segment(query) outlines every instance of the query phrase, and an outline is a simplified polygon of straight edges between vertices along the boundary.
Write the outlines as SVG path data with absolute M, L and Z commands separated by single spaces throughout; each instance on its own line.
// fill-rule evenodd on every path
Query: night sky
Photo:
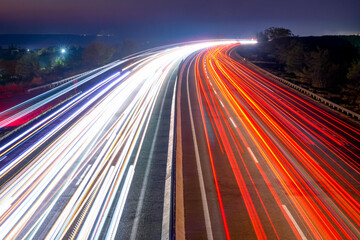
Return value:
M 60 34 L 64 33 L 85 34 L 119 34 L 132 38 L 180 38 L 178 39 L 213 37 L 254 37 L 255 33 L 272 26 L 290 28 L 294 34 L 302 36 L 331 34 L 351 34 L 360 33 L 360 0 L 254 0 L 250 1 L 238 0 L 30 0 L 0 0 L 0 34 L 27 33 L 49 33 Z

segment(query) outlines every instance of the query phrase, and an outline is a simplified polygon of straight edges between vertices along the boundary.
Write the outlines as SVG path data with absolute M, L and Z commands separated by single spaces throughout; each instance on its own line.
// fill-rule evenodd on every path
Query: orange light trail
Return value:
M 268 225 L 276 238 L 280 238 L 279 227 L 270 216 L 270 205 L 263 200 L 264 194 L 258 189 L 257 178 L 263 179 L 272 197 L 271 201 L 276 204 L 296 238 L 354 239 L 360 237 L 360 181 L 360 166 L 359 162 L 360 144 L 360 131 L 354 127 L 310 101 L 277 83 L 263 77 L 232 58 L 234 48 L 237 44 L 221 46 L 202 51 L 195 59 L 194 73 L 197 90 L 197 100 L 200 106 L 202 122 L 205 131 L 206 141 L 226 234 L 228 238 L 232 236 L 231 222 L 226 219 L 231 215 L 222 196 L 221 173 L 217 168 L 227 160 L 237 184 L 238 190 L 245 205 L 245 210 L 248 215 L 257 238 L 266 239 L 269 232 Z M 221 159 L 216 159 L 219 155 L 217 148 L 222 152 Z M 217 141 L 211 141 L 211 136 L 215 136 Z M 265 217 L 260 217 L 262 211 Z

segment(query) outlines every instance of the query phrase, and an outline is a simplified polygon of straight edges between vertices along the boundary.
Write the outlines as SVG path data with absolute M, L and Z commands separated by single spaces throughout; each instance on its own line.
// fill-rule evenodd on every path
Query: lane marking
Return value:
M 286 206 L 287 205 L 282 205 L 282 206 L 292 222 L 300 235 L 303 240 L 307 240 L 306 236 L 304 234 L 295 220 L 290 212 Z
M 117 202 L 115 207 L 114 214 L 109 225 L 109 229 L 106 235 L 105 239 L 108 239 L 115 240 L 118 228 L 114 226 L 118 226 L 121 218 L 128 194 L 132 181 L 134 174 L 134 165 L 130 165 L 124 184 Z
M 234 127 L 237 128 L 236 124 L 234 122 L 231 117 L 229 118 Z
M 175 101 L 177 82 L 177 78 L 176 78 L 173 91 L 172 103 L 171 106 L 170 121 L 169 138 L 168 147 L 167 162 L 165 183 L 164 196 L 163 218 L 162 219 L 162 234 L 161 239 L 169 239 L 170 237 L 170 228 L 171 202 L 171 195 L 172 175 L 173 152 L 174 148 L 174 129 L 175 107 Z
M 81 182 L 85 176 L 91 166 L 91 164 L 89 164 L 79 179 L 76 183 L 75 185 L 78 186 Z
M 223 102 L 219 99 L 220 103 L 222 106 L 223 108 L 224 106 Z
M 181 106 L 182 93 L 183 83 L 182 85 L 183 79 L 183 74 L 184 64 L 179 73 L 177 94 L 176 99 L 176 155 L 175 172 L 176 176 L 175 181 L 175 215 L 174 213 L 175 221 L 175 227 L 174 231 L 178 240 L 185 240 L 185 226 L 184 205 L 184 200 L 183 177 L 183 170 L 182 141 L 182 130 L 181 121 L 182 117 Z
M 190 103 L 189 82 L 189 73 L 190 65 L 187 72 L 187 95 L 188 103 L 190 118 L 192 133 L 194 145 L 195 154 L 196 160 L 196 164 L 198 173 L 202 202 L 204 214 L 205 224 L 207 235 L 207 239 L 209 240 L 213 240 L 213 237 L 211 224 L 208 205 L 206 195 L 204 183 L 203 175 L 201 167 L 200 158 L 197 142 L 197 138 L 196 136 L 193 118 L 191 105 Z
M 0 161 L 0 162 L 7 158 L 7 155 L 3 157 Z
M 256 157 L 252 151 L 250 147 L 247 147 L 248 151 L 252 157 L 253 159 L 256 163 L 259 163 Z
M 263 84 L 259 82 L 257 82 L 267 89 L 272 92 L 275 92 Z
M 161 120 L 161 116 L 162 116 L 167 92 L 170 84 L 170 81 L 168 81 L 166 86 L 161 104 L 159 113 L 155 129 L 154 137 L 153 138 L 154 140 L 151 145 L 150 150 L 149 156 L 146 163 L 145 172 L 143 176 L 142 186 L 141 189 L 138 203 L 137 205 L 135 217 L 133 225 L 131 231 L 130 239 L 135 240 L 137 237 L 137 233 L 139 225 L 140 219 L 142 216 L 142 211 L 145 198 L 145 193 L 147 189 L 149 174 L 150 176 L 150 167 L 152 164 L 155 145 L 159 131 L 160 124 Z M 147 131 L 145 131 L 143 136 L 147 135 Z M 141 149 L 140 148 L 138 152 L 139 154 Z M 149 119 L 151 119 L 151 117 L 149 114 Z M 155 103 L 153 106 L 157 105 Z

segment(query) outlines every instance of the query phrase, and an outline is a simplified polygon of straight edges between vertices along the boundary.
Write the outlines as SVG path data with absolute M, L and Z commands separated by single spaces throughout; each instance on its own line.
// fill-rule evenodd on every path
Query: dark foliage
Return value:
M 351 96 L 353 96 L 354 97 L 350 100 L 353 101 L 350 103 L 355 104 L 359 103 L 360 99 L 360 60 L 358 61 L 353 63 L 351 67 L 350 66 L 349 71 L 347 74 L 348 82 L 347 91 L 349 91 Z
M 254 47 L 240 47 L 238 51 L 243 56 L 257 63 L 280 76 L 289 80 L 296 82 L 305 87 L 320 91 L 327 91 L 330 95 L 339 94 L 345 99 L 351 95 L 351 102 L 355 104 L 358 100 L 360 93 L 359 72 L 360 66 L 357 65 L 360 58 L 360 36 L 323 36 L 321 37 L 283 37 L 268 41 L 262 42 Z
M 113 47 L 101 42 L 91 42 L 89 46 L 85 48 L 84 53 L 83 51 L 82 59 L 84 63 L 90 66 L 98 66 L 103 65 L 109 62 L 115 52 L 115 51 L 114 47 Z
M 286 37 L 290 37 L 294 36 L 294 35 L 290 29 L 288 29 L 280 27 L 271 27 L 266 29 L 262 32 L 259 32 L 257 35 L 258 42 L 267 42 L 267 41 L 281 38 Z
M 70 45 L 62 51 L 63 47 L 49 47 L 38 50 L 31 50 L 19 48 L 12 44 L 7 48 L 0 48 L 0 94 L 22 92 L 29 88 L 52 82 L 87 71 L 95 67 L 103 65 L 120 58 L 139 51 L 140 47 L 139 42 L 127 40 L 120 43 L 114 46 L 101 42 L 92 42 L 85 48 L 78 45 Z

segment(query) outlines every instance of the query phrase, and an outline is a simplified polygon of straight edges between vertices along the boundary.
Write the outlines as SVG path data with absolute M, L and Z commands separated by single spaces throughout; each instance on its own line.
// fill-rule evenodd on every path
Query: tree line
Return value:
M 252 47 L 243 46 L 238 49 L 239 54 L 247 58 L 262 67 L 286 79 L 299 84 L 311 90 L 324 93 L 333 98 L 339 103 L 349 104 L 357 110 L 360 110 L 359 106 L 360 98 L 360 36 L 332 36 L 310 37 L 300 37 L 296 36 L 288 29 L 271 27 L 262 32 L 257 34 L 259 45 Z
M 12 45 L 7 48 L 0 48 L 0 94 L 6 94 L 20 92 L 24 91 L 29 88 L 59 80 L 96 67 L 104 65 L 112 61 L 123 57 L 133 53 L 139 50 L 139 45 L 137 41 L 127 40 L 115 45 L 109 45 L 102 42 L 93 42 L 85 47 L 75 46 L 61 47 L 57 46 L 34 50 L 19 48 Z

